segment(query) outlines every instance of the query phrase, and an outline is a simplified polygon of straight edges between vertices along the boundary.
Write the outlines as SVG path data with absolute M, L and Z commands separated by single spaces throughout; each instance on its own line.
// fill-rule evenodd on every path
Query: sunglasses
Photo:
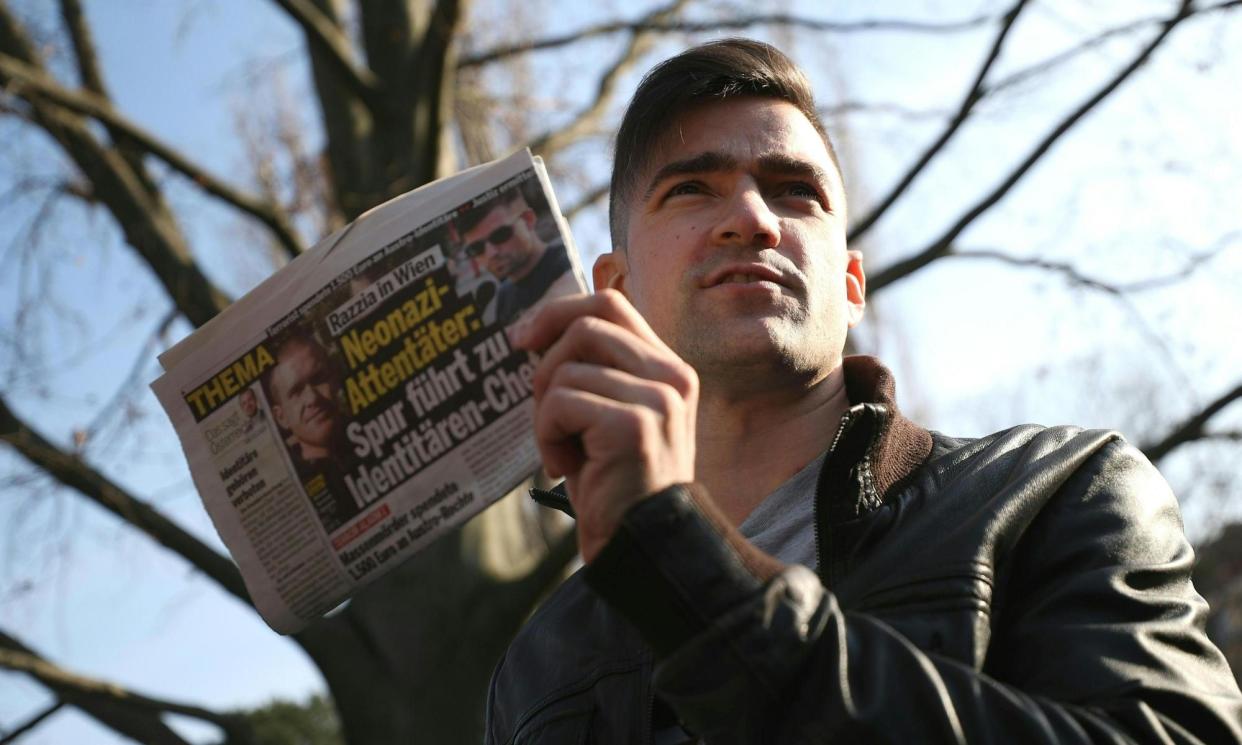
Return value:
M 462 251 L 469 257 L 474 258 L 484 254 L 487 244 L 498 245 L 506 242 L 512 239 L 514 234 L 514 225 L 521 216 L 508 223 L 495 229 L 482 239 L 466 244 Z

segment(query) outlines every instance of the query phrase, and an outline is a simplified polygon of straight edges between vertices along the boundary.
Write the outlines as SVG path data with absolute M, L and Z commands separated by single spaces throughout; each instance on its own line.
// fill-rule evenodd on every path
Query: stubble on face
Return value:
M 851 264 L 845 249 L 843 192 L 838 174 L 819 135 L 805 117 L 791 104 L 771 99 L 742 98 L 704 104 L 681 115 L 654 158 L 630 208 L 624 289 L 659 335 L 708 381 L 714 379 L 731 386 L 770 385 L 777 375 L 815 383 L 839 364 L 846 331 L 856 321 L 847 296 L 847 269 Z M 748 268 L 768 273 L 759 284 Z

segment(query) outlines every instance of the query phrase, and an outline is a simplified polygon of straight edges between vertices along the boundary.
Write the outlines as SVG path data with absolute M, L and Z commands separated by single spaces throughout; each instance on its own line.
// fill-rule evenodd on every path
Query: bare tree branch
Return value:
M 54 703 L 18 726 L 0 738 L 0 745 L 7 745 L 13 742 L 26 733 L 32 730 L 49 717 L 57 712 L 65 706 L 64 702 L 59 700 Z
M 122 705 L 105 697 L 90 694 L 58 681 L 50 680 L 44 683 L 65 703 L 77 707 L 104 725 L 136 741 L 153 745 L 190 745 L 160 719 L 157 713 Z M 12 636 L 0 631 L 0 654 L 5 656 L 0 662 L 0 667 L 7 667 L 6 661 L 11 654 L 18 660 L 23 656 L 42 662 L 43 657 Z
M 1061 274 L 1071 283 L 1105 292 L 1114 295 L 1128 295 L 1166 287 L 1175 284 L 1188 277 L 1201 268 L 1204 262 L 1216 255 L 1216 251 L 1194 256 L 1178 271 L 1128 283 L 1113 283 L 1085 275 L 1071 264 L 1037 257 L 1020 257 L 989 249 L 974 249 L 962 250 L 952 246 L 944 258 L 981 259 L 990 260 L 1017 266 L 1039 269 Z
M 654 20 L 649 17 L 635 21 L 613 21 L 592 25 L 576 31 L 535 40 L 506 45 L 463 57 L 458 66 L 463 68 L 484 65 L 515 55 L 561 47 L 591 38 L 622 32 L 685 33 L 737 30 L 758 26 L 784 26 L 836 33 L 880 32 L 952 33 L 974 28 L 990 20 L 991 16 L 983 15 L 955 22 L 927 23 L 893 19 L 877 19 L 848 22 L 837 22 L 782 13 L 740 16 L 712 21 L 674 21 Z
M 1194 414 L 1185 419 L 1162 439 L 1142 446 L 1141 449 L 1153 463 L 1157 463 L 1179 446 L 1198 440 L 1209 439 L 1241 439 L 1238 432 L 1210 433 L 1205 428 L 1210 419 L 1234 402 L 1242 398 L 1242 383 L 1232 390 L 1222 395 Z
M 68 110 L 33 96 L 27 99 L 31 107 L 30 119 L 58 143 L 92 185 L 92 191 L 108 209 L 130 244 L 147 264 L 173 300 L 191 322 L 200 326 L 228 305 L 228 298 L 201 272 L 175 218 L 160 194 L 149 190 L 119 152 L 100 143 L 83 118 Z M 13 17 L 4 0 L 0 0 L 0 53 L 43 74 L 42 63 L 26 32 Z M 7 82 L 7 76 L 0 75 L 0 84 Z
M 340 27 L 328 16 L 307 0 L 274 0 L 303 30 L 309 45 L 314 47 L 333 67 L 343 83 L 372 111 L 378 111 L 381 105 L 379 83 L 370 69 L 354 62 L 351 43 Z
M 1117 74 L 1088 99 L 1057 124 L 1050 133 L 1043 138 L 1020 164 L 991 192 L 970 209 L 948 230 L 924 249 L 882 270 L 869 281 L 869 290 L 873 294 L 950 253 L 955 239 L 977 219 L 1000 201 L 1051 148 L 1065 134 L 1098 105 L 1112 94 L 1134 73 L 1143 66 L 1177 26 L 1188 17 L 1191 9 L 1191 0 L 1182 0 L 1177 13 L 1164 22 L 1162 30 Z
M 411 61 L 410 77 L 419 81 L 418 85 L 410 86 L 413 106 L 413 140 L 420 145 L 413 159 L 415 167 L 411 187 L 445 175 L 450 161 L 444 148 L 445 142 L 444 136 L 450 129 L 454 112 L 453 91 L 456 71 L 455 56 L 459 27 L 464 15 L 463 3 L 459 0 L 437 0 L 428 22 L 427 29 Z
M 1029 0 L 1018 0 L 1003 17 L 999 29 L 987 54 L 957 112 L 934 142 L 928 146 L 884 197 L 849 232 L 848 240 L 852 242 L 861 239 L 868 231 L 907 190 L 932 160 L 947 144 L 969 117 L 976 103 L 983 97 L 986 78 L 998 58 L 1007 38 L 1017 19 L 1027 4 Z
M 27 674 L 61 696 L 72 694 L 79 700 L 92 700 L 116 705 L 149 714 L 173 713 L 201 720 L 220 727 L 228 736 L 227 742 L 239 745 L 253 740 L 246 721 L 235 715 L 220 714 L 201 707 L 150 697 L 130 691 L 117 684 L 98 680 L 67 671 L 29 650 L 18 648 L 23 645 L 11 636 L 0 630 L 0 668 Z
M 1229 430 L 1227 431 L 1210 432 L 1202 435 L 1199 439 L 1204 440 L 1219 440 L 1233 442 L 1242 442 L 1242 430 Z
M 987 93 L 991 95 L 1003 90 L 1020 84 L 1038 75 L 1049 72 L 1087 51 L 1097 48 L 1111 39 L 1128 34 L 1143 28 L 1164 22 L 1164 17 L 1156 16 L 1137 20 L 1106 29 L 1042 61 L 1007 75 L 988 87 Z M 1226 0 L 1228 1 L 1206 6 L 1199 5 L 1192 8 L 1188 15 L 1200 16 L 1215 12 L 1223 11 L 1242 6 L 1242 0 Z
M 653 44 L 653 32 L 641 30 L 634 33 L 622 54 L 600 78 L 594 99 L 567 124 L 559 129 L 548 132 L 534 139 L 530 144 L 531 150 L 548 158 L 597 127 L 621 76 L 638 62 L 641 57 Z M 651 22 L 662 22 L 676 16 L 689 0 L 674 0 L 649 14 L 644 20 Z
M 158 158 L 214 196 L 259 220 L 271 230 L 290 257 L 295 257 L 304 249 L 285 217 L 277 206 L 245 194 L 214 177 L 192 162 L 176 149 L 160 140 L 116 111 L 109 101 L 94 94 L 69 90 L 31 66 L 4 54 L 0 54 L 0 84 L 8 85 L 17 93 L 33 103 L 37 100 L 50 102 L 76 113 L 97 119 L 115 133 Z
M 153 507 L 135 497 L 75 455 L 66 452 L 50 442 L 20 419 L 8 406 L 6 401 L 0 396 L 0 438 L 25 458 L 64 485 L 73 489 L 179 555 L 246 604 L 251 602 L 239 572 L 232 562 L 171 521 Z
M 143 372 L 151 362 L 153 357 L 153 349 L 160 338 L 164 336 L 174 321 L 180 316 L 175 308 L 165 313 L 147 339 L 131 364 L 128 372 L 106 403 L 98 408 L 98 412 L 94 419 L 79 432 L 75 432 L 75 439 L 84 444 L 92 441 L 105 424 L 106 418 L 123 409 L 123 399 L 128 392 L 142 384 Z
M 104 98 L 109 98 L 99 67 L 96 49 L 79 0 L 60 0 L 61 13 L 73 45 L 80 80 L 83 88 Z
M 562 213 L 566 219 L 571 219 L 583 210 L 597 203 L 609 195 L 610 187 L 609 183 L 604 183 L 595 187 L 580 197 L 576 202 L 565 209 Z

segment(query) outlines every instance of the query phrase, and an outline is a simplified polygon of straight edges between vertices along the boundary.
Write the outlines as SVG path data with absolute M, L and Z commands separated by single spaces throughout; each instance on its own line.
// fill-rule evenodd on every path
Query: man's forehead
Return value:
M 826 181 L 836 181 L 834 165 L 822 137 L 806 116 L 792 104 L 779 99 L 747 97 L 702 103 L 674 116 L 668 126 L 655 140 L 636 183 L 640 197 L 661 179 L 678 173 L 745 169 L 753 169 L 771 172 L 804 172 Z
M 323 355 L 318 348 L 308 343 L 296 343 L 290 345 L 278 353 L 276 366 L 273 373 L 277 380 L 286 379 L 291 375 L 295 375 L 308 369 L 318 367 L 322 362 Z

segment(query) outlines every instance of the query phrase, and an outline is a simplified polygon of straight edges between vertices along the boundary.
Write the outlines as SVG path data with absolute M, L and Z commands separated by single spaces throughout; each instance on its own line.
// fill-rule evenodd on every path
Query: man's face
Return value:
M 839 363 L 846 332 L 862 318 L 864 282 L 860 254 L 845 249 L 845 203 L 841 179 L 822 139 L 804 115 L 788 102 L 758 98 L 736 98 L 702 104 L 677 118 L 638 183 L 628 211 L 628 245 L 602 257 L 596 267 L 596 287 L 612 286 L 624 292 L 664 341 L 703 374 L 717 370 L 745 375 L 774 364 L 818 379 Z
M 272 412 L 278 423 L 290 431 L 304 447 L 304 454 L 309 457 L 330 444 L 339 415 L 333 395 L 331 375 L 321 350 L 310 342 L 292 342 L 281 349 L 271 383 L 273 398 Z
M 244 414 L 249 418 L 256 415 L 258 408 L 257 399 L 253 390 L 247 389 L 241 394 L 240 403 Z
M 535 214 L 519 199 L 511 203 L 499 205 L 492 209 L 482 221 L 463 234 L 467 255 L 482 256 L 489 271 L 497 278 L 515 280 L 520 279 L 530 272 L 542 254 L 543 245 L 533 230 Z

